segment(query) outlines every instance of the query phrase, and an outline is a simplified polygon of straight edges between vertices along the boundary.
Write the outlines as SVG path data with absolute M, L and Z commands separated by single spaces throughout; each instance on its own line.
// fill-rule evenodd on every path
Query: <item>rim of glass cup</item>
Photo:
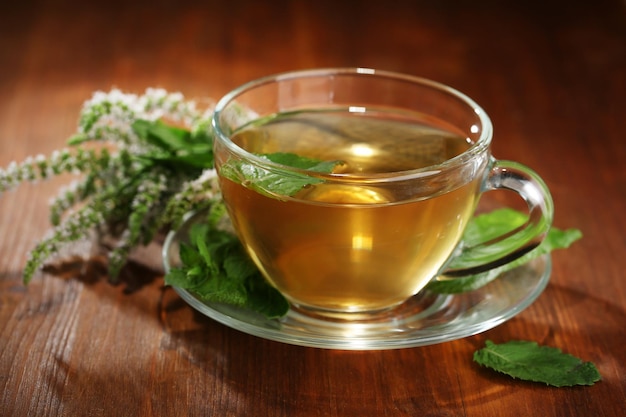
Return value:
M 290 71 L 262 77 L 243 84 L 224 95 L 217 103 L 213 112 L 212 125 L 216 139 L 221 141 L 229 150 L 240 157 L 268 170 L 274 170 L 298 172 L 314 177 L 338 180 L 348 180 L 352 178 L 360 180 L 368 178 L 377 181 L 393 179 L 394 181 L 439 174 L 464 164 L 473 158 L 483 153 L 490 145 L 493 135 L 493 126 L 491 120 L 483 108 L 467 95 L 456 89 L 445 84 L 425 78 L 396 72 L 369 68 L 356 67 L 352 68 L 326 68 Z M 225 108 L 239 96 L 248 91 L 264 85 L 288 80 L 320 77 L 332 75 L 353 75 L 367 77 L 387 78 L 393 80 L 419 84 L 453 97 L 467 105 L 468 109 L 474 112 L 481 124 L 479 137 L 469 148 L 462 153 L 439 164 L 408 170 L 380 173 L 348 174 L 334 173 L 326 174 L 293 167 L 274 162 L 250 152 L 232 142 L 229 135 L 225 134 L 220 125 L 220 117 Z

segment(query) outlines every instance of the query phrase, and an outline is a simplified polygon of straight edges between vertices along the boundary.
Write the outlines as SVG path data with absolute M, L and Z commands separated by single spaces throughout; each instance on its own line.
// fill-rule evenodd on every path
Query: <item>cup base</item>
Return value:
M 370 310 L 357 310 L 353 311 L 347 310 L 336 310 L 313 307 L 291 302 L 291 310 L 309 318 L 323 320 L 327 322 L 342 323 L 356 323 L 367 324 L 384 323 L 388 322 L 390 317 L 395 317 L 406 314 L 410 309 L 410 314 L 415 315 L 430 308 L 431 305 L 436 302 L 437 297 L 433 295 L 419 293 L 408 300 L 397 304 L 382 308 Z

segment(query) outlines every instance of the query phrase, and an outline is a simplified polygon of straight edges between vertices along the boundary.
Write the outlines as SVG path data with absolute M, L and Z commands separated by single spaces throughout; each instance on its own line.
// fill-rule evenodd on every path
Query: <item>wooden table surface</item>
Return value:
M 275 72 L 314 67 L 356 66 L 386 69 L 426 77 L 451 85 L 479 101 L 495 124 L 494 155 L 528 164 L 541 174 L 554 194 L 557 228 L 579 227 L 585 236 L 567 250 L 554 253 L 551 281 L 537 301 L 513 319 L 485 333 L 439 345 L 388 351 L 336 351 L 287 345 L 244 334 L 195 313 L 162 281 L 162 273 L 142 264 L 134 264 L 127 285 L 110 285 L 105 278 L 85 279 L 41 273 L 25 288 L 20 277 L 30 249 L 49 229 L 47 201 L 68 178 L 24 186 L 0 196 L 0 416 L 626 416 L 626 92 L 626 6 L 622 0 L 501 2 L 496 0 L 470 1 L 187 1 L 163 0 L 90 2 L 42 0 L 25 0 L 0 4 L 0 166 L 61 147 L 74 131 L 81 104 L 96 90 L 120 89 L 140 93 L 152 85 L 194 96 L 218 97 L 242 83 Z M 604 379 L 591 387 L 556 388 L 512 379 L 477 366 L 471 355 L 487 341 L 529 340 L 555 347 L 596 364 Z

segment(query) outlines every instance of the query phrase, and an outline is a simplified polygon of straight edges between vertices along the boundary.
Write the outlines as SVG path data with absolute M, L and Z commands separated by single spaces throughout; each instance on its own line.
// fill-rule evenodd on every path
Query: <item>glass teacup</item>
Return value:
M 551 224 L 553 209 L 549 190 L 535 172 L 516 162 L 495 160 L 491 155 L 492 125 L 488 116 L 474 101 L 454 89 L 429 80 L 389 72 L 359 68 L 298 71 L 266 77 L 238 87 L 220 100 L 214 111 L 215 159 L 223 197 L 238 236 L 265 277 L 297 308 L 315 314 L 363 318 L 397 306 L 420 291 L 429 281 L 443 274 L 450 278 L 488 269 L 513 260 L 540 244 Z M 506 188 L 519 194 L 528 203 L 529 221 L 510 233 L 468 248 L 461 239 L 483 191 Z M 464 257 L 463 270 L 449 269 L 452 258 Z

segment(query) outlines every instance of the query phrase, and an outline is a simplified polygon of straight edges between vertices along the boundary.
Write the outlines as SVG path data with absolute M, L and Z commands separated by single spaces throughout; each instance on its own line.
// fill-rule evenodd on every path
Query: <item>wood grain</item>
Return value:
M 23 187 L 0 195 L 0 416 L 474 416 L 622 416 L 626 407 L 626 285 L 624 279 L 626 244 L 626 143 L 624 139 L 626 108 L 626 10 L 622 0 L 497 2 L 371 1 L 135 1 L 80 2 L 73 0 L 27 0 L 0 5 L 0 166 L 61 147 L 74 130 L 80 105 L 96 90 L 107 90 L 114 86 L 137 93 L 156 85 L 191 96 L 219 97 L 235 86 L 260 76 L 293 69 L 333 66 L 363 66 L 398 71 L 434 79 L 465 91 L 487 110 L 495 124 L 494 154 L 501 159 L 514 159 L 535 168 L 550 185 L 556 205 L 555 226 L 581 228 L 585 237 L 568 250 L 554 253 L 551 283 L 537 302 L 512 320 L 484 334 L 433 346 L 392 351 L 350 352 L 297 347 L 264 340 L 232 330 L 194 312 L 171 289 L 163 287 L 161 273 L 138 262 L 127 272 L 132 281 L 112 287 L 95 262 L 83 277 L 67 263 L 63 274 L 39 274 L 27 288 L 21 284 L 21 272 L 30 248 L 48 230 L 47 201 L 67 178 Z M 604 379 L 594 386 L 560 389 L 516 381 L 481 368 L 472 362 L 472 353 L 488 339 L 498 342 L 523 338 L 559 348 L 596 364 Z

